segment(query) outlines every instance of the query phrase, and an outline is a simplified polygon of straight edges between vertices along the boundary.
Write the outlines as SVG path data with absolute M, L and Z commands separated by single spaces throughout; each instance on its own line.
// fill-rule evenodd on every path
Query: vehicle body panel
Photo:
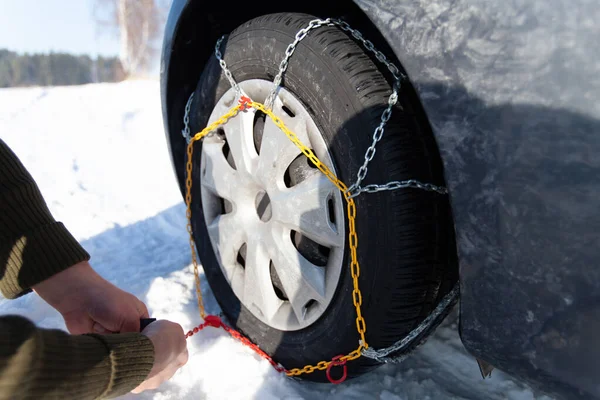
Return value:
M 600 397 L 600 342 L 594 336 L 600 332 L 600 96 L 600 24 L 600 7 L 596 2 L 557 0 L 548 1 L 422 0 L 355 1 L 385 37 L 406 70 L 428 116 L 442 156 L 454 214 L 460 269 L 461 293 L 461 337 L 466 348 L 477 357 L 548 392 L 569 398 Z M 168 116 L 169 56 L 175 31 L 188 1 L 175 0 L 167 28 L 161 77 L 166 128 L 172 129 Z M 182 113 L 181 101 L 172 111 Z
M 397 1 L 383 0 L 374 2 L 358 1 L 391 45 L 418 92 L 440 148 L 451 198 L 457 236 L 461 287 L 461 338 L 469 352 L 510 373 L 542 384 L 544 388 L 570 396 L 600 396 L 600 343 L 594 336 L 600 332 L 600 100 L 600 26 L 594 23 L 600 16 L 599 4 L 567 1 L 493 2 L 478 0 Z

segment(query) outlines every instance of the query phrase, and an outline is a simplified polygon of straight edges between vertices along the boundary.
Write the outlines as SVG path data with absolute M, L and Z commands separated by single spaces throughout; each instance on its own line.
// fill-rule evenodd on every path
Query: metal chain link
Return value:
M 274 88 L 268 96 L 265 103 L 268 109 L 272 109 L 273 104 L 282 81 L 283 76 L 289 64 L 289 60 L 295 51 L 297 46 L 308 34 L 312 30 L 325 25 L 331 25 L 331 18 L 324 19 L 326 20 L 319 19 L 311 20 L 308 26 L 298 31 L 295 36 L 295 40 L 286 48 L 284 59 L 281 61 L 278 72 L 274 79 Z
M 350 197 L 355 197 L 362 193 L 374 193 L 382 191 L 399 190 L 397 189 L 411 188 L 423 190 L 425 191 L 436 192 L 440 194 L 448 194 L 447 188 L 440 186 L 435 185 L 428 183 L 423 183 L 417 180 L 411 179 L 412 180 L 398 181 L 393 181 L 388 183 L 384 185 L 372 184 L 360 187 L 355 191 L 351 193 Z
M 346 21 L 336 20 L 331 21 L 344 31 L 350 33 L 356 40 L 360 41 L 367 50 L 374 54 L 377 60 L 386 66 L 392 75 L 394 81 L 392 85 L 392 92 L 388 99 L 388 105 L 382 114 L 379 125 L 374 131 L 371 145 L 367 150 L 364 157 L 364 163 L 359 169 L 355 183 L 349 187 L 352 198 L 363 192 L 371 192 L 363 190 L 360 185 L 365 178 L 368 172 L 368 166 L 375 156 L 377 143 L 382 139 L 385 130 L 385 126 L 391 117 L 393 107 L 398 103 L 398 94 L 401 87 L 401 80 L 407 78 L 399 70 L 381 51 L 377 50 L 372 42 L 364 38 L 361 32 L 351 27 Z M 421 189 L 425 190 L 425 184 Z M 383 190 L 394 190 L 392 189 L 380 189 Z
M 184 125 L 184 129 L 182 131 L 182 135 L 185 139 L 187 144 L 189 144 L 191 140 L 191 132 L 189 122 L 190 124 L 190 115 L 191 105 L 193 100 L 194 94 L 194 92 L 192 92 L 188 99 L 187 104 L 186 102 L 184 117 L 183 121 Z
M 388 69 L 393 76 L 394 80 L 399 82 L 401 79 L 405 79 L 407 77 L 400 72 L 396 65 L 391 62 L 381 51 L 377 50 L 372 42 L 364 38 L 361 32 L 357 30 L 352 28 L 347 22 L 337 19 L 332 19 L 331 22 L 340 27 L 344 31 L 351 33 L 354 38 L 362 42 L 363 46 L 368 50 L 374 54 L 378 61 L 384 64 Z
M 233 89 L 235 90 L 238 95 L 242 95 L 242 91 L 238 84 L 233 77 L 233 76 L 222 56 L 220 49 L 220 47 L 226 36 L 224 34 L 217 42 L 215 46 L 215 55 L 220 64 L 221 68 Z
M 360 185 L 365 178 L 368 172 L 368 166 L 374 157 L 375 156 L 377 143 L 382 139 L 384 133 L 385 127 L 391 116 L 393 107 L 396 105 L 398 97 L 398 91 L 400 87 L 399 81 L 393 84 L 393 90 L 392 94 L 388 100 L 388 106 L 381 116 L 380 123 L 374 132 L 371 145 L 367 150 L 364 157 L 364 163 L 359 169 L 355 183 L 349 187 L 349 191 L 352 197 L 356 196 L 361 189 Z
M 419 325 L 403 338 L 392 345 L 388 347 L 376 350 L 371 347 L 364 349 L 362 353 L 365 357 L 373 359 L 383 363 L 400 363 L 414 350 L 423 343 L 425 338 L 431 333 L 432 329 L 440 323 L 452 309 L 458 299 L 460 291 L 458 282 L 452 289 L 439 303 L 431 314 L 422 321 Z M 395 353 L 402 353 L 396 356 L 389 356 Z
M 194 96 L 194 92 L 192 92 L 186 104 L 183 121 L 184 125 L 184 129 L 182 131 L 182 135 L 185 139 L 188 145 L 192 139 L 191 135 L 190 120 L 191 105 L 193 101 Z M 217 135 L 217 131 L 213 130 L 202 137 L 211 137 Z

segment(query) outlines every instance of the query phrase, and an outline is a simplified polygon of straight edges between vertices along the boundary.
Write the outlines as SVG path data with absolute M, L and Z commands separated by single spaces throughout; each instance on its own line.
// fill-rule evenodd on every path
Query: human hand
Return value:
M 184 331 L 180 325 L 166 320 L 160 320 L 150 324 L 141 333 L 147 336 L 152 342 L 154 346 L 154 365 L 145 381 L 132 391 L 134 393 L 140 393 L 146 390 L 150 390 L 158 388 L 163 382 L 169 380 L 179 368 L 186 364 L 188 360 L 188 353 Z
M 82 262 L 71 267 L 34 286 L 34 291 L 54 308 L 62 314 L 68 329 L 72 334 L 97 333 L 103 334 L 118 332 L 140 332 L 140 318 L 148 318 L 148 312 L 145 304 L 131 294 L 120 289 L 104 279 L 94 271 L 88 262 Z

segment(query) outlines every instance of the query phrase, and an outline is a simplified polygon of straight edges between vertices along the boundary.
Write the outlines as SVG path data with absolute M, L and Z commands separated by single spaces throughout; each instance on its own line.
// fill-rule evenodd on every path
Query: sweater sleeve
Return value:
M 15 400 L 44 399 L 79 399 L 83 400 L 111 398 L 126 394 L 139 385 L 148 376 L 153 364 L 153 344 L 145 335 L 137 333 L 110 335 L 85 335 L 75 336 L 56 330 L 37 329 L 29 320 L 15 316 L 0 317 L 0 389 L 0 400 L 8 399 Z
M 16 156 L 4 142 L 0 139 L 0 290 L 6 298 L 16 298 L 30 291 L 32 286 L 77 263 L 89 260 L 89 255 L 68 231 L 63 224 L 54 220 L 34 180 Z

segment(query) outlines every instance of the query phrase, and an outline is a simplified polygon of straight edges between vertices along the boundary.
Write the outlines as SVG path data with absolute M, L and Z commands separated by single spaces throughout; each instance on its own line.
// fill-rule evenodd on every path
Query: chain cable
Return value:
M 426 335 L 422 335 L 428 332 L 431 328 L 437 326 L 446 316 L 450 312 L 457 301 L 459 296 L 459 285 L 457 282 L 452 290 L 444 297 L 432 312 L 419 325 L 403 338 L 390 346 L 377 350 L 370 348 L 363 350 L 362 355 L 368 358 L 376 360 L 383 363 L 401 363 L 409 354 L 409 352 L 402 352 L 412 347 L 412 351 L 421 344 Z M 395 353 L 400 355 L 389 357 Z M 419 342 L 416 341 L 420 338 Z
M 324 19 L 326 20 L 319 19 L 311 20 L 306 27 L 301 29 L 296 33 L 294 41 L 286 48 L 285 55 L 279 66 L 278 72 L 274 79 L 274 85 L 273 89 L 267 97 L 265 104 L 268 109 L 272 109 L 276 97 L 283 78 L 283 76 L 288 67 L 290 58 L 295 51 L 297 46 L 308 34 L 312 30 L 322 26 L 331 24 L 331 18 Z
M 222 43 L 226 36 L 224 35 L 217 40 L 215 47 L 215 56 L 219 63 L 221 68 L 233 89 L 234 89 L 238 96 L 240 96 L 243 94 L 241 89 L 238 84 L 235 80 L 224 59 L 220 50 Z
M 278 72 L 274 79 L 273 87 L 264 104 L 253 101 L 246 96 L 236 81 L 223 58 L 221 47 L 226 36 L 220 37 L 215 46 L 215 55 L 225 76 L 238 96 L 239 103 L 218 119 L 193 136 L 190 132 L 190 114 L 194 93 L 190 95 L 185 107 L 183 137 L 187 140 L 186 185 L 186 206 L 187 228 L 194 272 L 200 315 L 206 322 L 188 332 L 187 338 L 207 326 L 221 327 L 243 343 L 251 347 L 279 370 L 290 376 L 312 373 L 317 370 L 326 370 L 329 379 L 334 383 L 342 382 L 331 380 L 329 370 L 334 366 L 343 366 L 345 375 L 347 362 L 365 356 L 383 362 L 394 362 L 400 358 L 388 356 L 393 353 L 397 353 L 415 345 L 416 341 L 437 326 L 455 303 L 459 294 L 458 283 L 443 299 L 432 313 L 404 338 L 387 348 L 376 350 L 369 347 L 366 338 L 366 323 L 361 311 L 362 301 L 362 294 L 359 287 L 360 267 L 358 260 L 358 237 L 356 231 L 356 219 L 357 209 L 354 198 L 360 194 L 411 188 L 442 194 L 448 194 L 447 188 L 412 179 L 403 181 L 395 181 L 382 185 L 372 184 L 361 187 L 361 183 L 367 175 L 369 163 L 373 160 L 378 142 L 382 139 L 386 125 L 398 100 L 398 94 L 401 87 L 401 80 L 406 78 L 391 61 L 357 30 L 350 27 L 345 21 L 328 18 L 311 20 L 306 27 L 298 31 L 293 42 L 286 49 L 284 58 L 280 63 Z M 192 200 L 192 163 L 194 143 L 214 133 L 217 128 L 225 124 L 239 113 L 252 108 L 264 113 L 343 194 L 346 201 L 349 227 L 350 269 L 353 282 L 352 298 L 356 313 L 356 326 L 359 337 L 358 347 L 347 354 L 334 357 L 329 361 L 321 361 L 314 365 L 307 365 L 301 368 L 285 369 L 246 338 L 220 321 L 214 322 L 217 317 L 205 314 L 199 277 L 197 253 L 193 235 L 191 206 Z M 345 184 L 323 163 L 319 160 L 312 150 L 301 142 L 297 135 L 287 128 L 281 119 L 273 113 L 272 108 L 290 59 L 300 42 L 305 39 L 309 32 L 320 27 L 333 25 L 350 34 L 375 56 L 377 60 L 386 66 L 393 77 L 392 92 L 389 96 L 386 109 L 382 112 L 380 123 L 374 131 L 371 144 L 365 153 L 363 165 L 359 169 L 355 183 L 349 187 Z
M 386 66 L 393 78 L 392 91 L 388 99 L 388 103 L 387 107 L 382 113 L 379 125 L 374 131 L 371 145 L 367 150 L 364 157 L 364 163 L 359 169 L 355 183 L 349 187 L 352 197 L 354 197 L 363 192 L 373 193 L 368 191 L 362 191 L 360 185 L 365 178 L 368 172 L 368 166 L 374 157 L 376 152 L 376 145 L 382 139 L 386 125 L 390 118 L 394 107 L 398 101 L 398 94 L 401 88 L 401 81 L 407 77 L 399 71 L 398 67 L 385 56 L 381 51 L 377 50 L 372 42 L 364 38 L 361 32 L 351 27 L 347 22 L 336 19 L 331 21 L 344 31 L 349 33 L 365 47 L 369 52 L 373 53 L 378 61 Z M 395 190 L 393 189 L 380 189 L 383 190 Z
M 427 183 L 423 183 L 417 180 L 410 179 L 412 180 L 396 181 L 392 181 L 388 183 L 383 185 L 373 184 L 367 185 L 363 187 L 359 187 L 356 191 L 351 194 L 351 197 L 355 197 L 362 193 L 376 193 L 382 191 L 389 191 L 401 189 L 410 188 L 419 189 L 425 191 L 436 192 L 440 194 L 448 194 L 447 188 Z
M 183 118 L 184 128 L 182 131 L 182 135 L 186 141 L 187 144 L 189 144 L 191 140 L 190 117 L 191 104 L 192 104 L 194 96 L 194 92 L 192 92 L 189 97 L 185 107 L 184 120 Z

